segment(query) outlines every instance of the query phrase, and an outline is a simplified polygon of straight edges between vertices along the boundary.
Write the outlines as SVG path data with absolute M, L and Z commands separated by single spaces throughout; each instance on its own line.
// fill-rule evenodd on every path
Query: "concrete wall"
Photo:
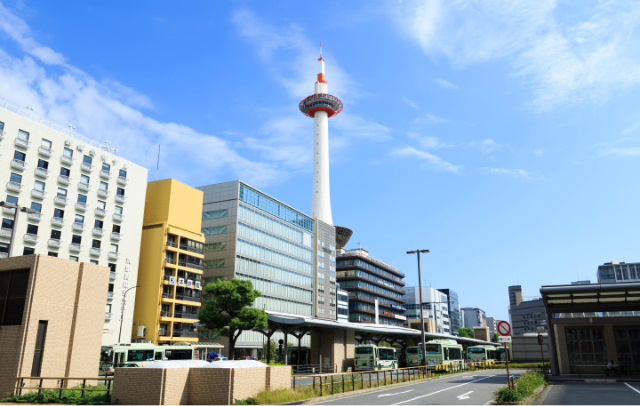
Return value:
M 541 352 L 541 347 L 538 342 L 537 334 L 527 334 L 520 336 L 512 336 L 511 352 L 512 362 L 540 362 L 543 360 L 547 363 L 549 359 L 548 346 L 549 341 L 548 334 L 542 334 L 543 338 L 542 353 Z
M 487 341 L 491 341 L 491 337 L 490 335 L 489 328 L 487 327 L 473 327 L 474 337 L 475 339 Z

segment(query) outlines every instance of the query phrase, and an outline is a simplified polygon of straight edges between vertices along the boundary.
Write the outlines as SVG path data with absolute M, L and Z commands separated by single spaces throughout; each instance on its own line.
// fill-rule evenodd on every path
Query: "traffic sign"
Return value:
M 504 336 L 508 336 L 511 332 L 511 328 L 510 324 L 506 321 L 500 321 L 497 326 L 497 330 L 500 335 Z
M 500 336 L 502 337 L 498 337 L 498 342 L 501 343 L 508 343 L 512 342 L 511 337 L 509 336 Z

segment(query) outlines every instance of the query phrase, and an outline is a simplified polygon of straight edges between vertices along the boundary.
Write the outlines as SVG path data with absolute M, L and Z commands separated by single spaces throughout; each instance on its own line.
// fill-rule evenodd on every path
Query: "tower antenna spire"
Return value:
M 320 57 L 322 57 L 322 44 L 320 40 Z

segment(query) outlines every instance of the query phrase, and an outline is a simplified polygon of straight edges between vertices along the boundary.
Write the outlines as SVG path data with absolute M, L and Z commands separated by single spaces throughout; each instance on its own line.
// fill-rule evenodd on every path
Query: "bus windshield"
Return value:
M 427 344 L 426 343 L 425 348 L 426 353 L 431 354 L 440 354 L 441 352 L 441 345 L 437 344 Z
M 100 362 L 113 362 L 113 347 L 109 346 L 102 346 L 101 349 L 100 358 Z
M 187 350 L 167 350 L 165 351 L 165 355 L 168 360 L 189 360 L 193 359 L 193 350 L 189 349 L 185 349 Z
M 480 348 L 468 348 L 467 352 L 468 351 L 470 353 L 480 353 L 484 354 L 485 350 L 486 349 Z
M 152 350 L 129 350 L 128 353 L 128 361 L 153 361 L 154 357 L 154 350 L 150 349 Z
M 357 347 L 355 351 L 356 354 L 372 354 L 373 352 L 373 347 Z
M 379 348 L 379 356 L 380 360 L 395 360 L 395 352 L 393 349 L 389 348 Z
M 407 353 L 412 354 L 417 354 L 418 352 L 418 348 L 416 347 L 411 347 L 406 349 Z

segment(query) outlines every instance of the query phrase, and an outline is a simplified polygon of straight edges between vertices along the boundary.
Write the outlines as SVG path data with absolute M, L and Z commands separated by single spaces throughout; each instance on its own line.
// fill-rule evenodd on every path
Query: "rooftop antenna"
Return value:
M 156 182 L 158 179 L 159 162 L 160 154 L 161 145 L 159 142 L 159 147 L 158 154 L 157 163 L 156 178 Z
M 320 57 L 322 57 L 322 45 L 320 40 Z

